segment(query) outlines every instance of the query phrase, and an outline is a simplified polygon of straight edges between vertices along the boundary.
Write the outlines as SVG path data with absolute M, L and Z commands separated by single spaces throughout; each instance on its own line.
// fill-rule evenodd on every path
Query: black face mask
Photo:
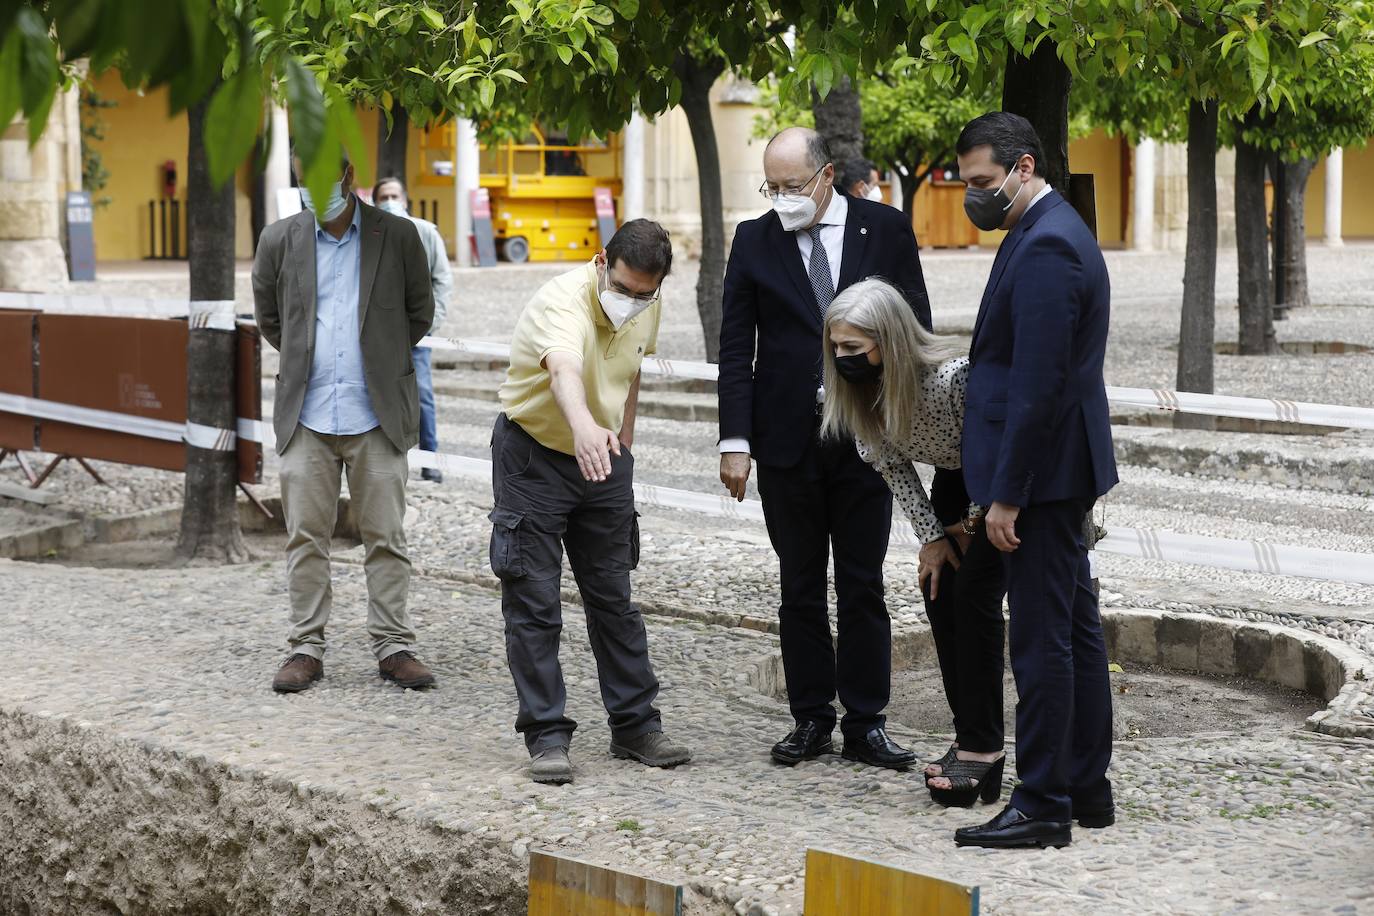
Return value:
M 883 370 L 883 363 L 873 364 L 869 362 L 867 352 L 853 355 L 835 357 L 836 370 L 846 381 L 855 384 L 871 384 L 876 382 L 881 378 Z
M 965 193 L 964 209 L 971 222 L 978 228 L 985 231 L 993 231 L 1001 228 L 1007 214 L 1026 185 L 1023 183 L 1019 185 L 1015 196 L 1009 198 L 1005 193 L 1006 184 L 1016 172 L 1011 172 L 999 188 L 994 190 L 967 187 Z

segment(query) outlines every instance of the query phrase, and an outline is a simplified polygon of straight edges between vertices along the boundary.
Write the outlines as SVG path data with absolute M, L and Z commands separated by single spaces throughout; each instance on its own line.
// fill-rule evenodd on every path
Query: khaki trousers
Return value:
M 289 643 L 293 652 L 323 658 L 326 645 L 324 633 L 332 605 L 330 549 L 337 514 L 342 474 L 346 469 L 353 513 L 365 550 L 364 566 L 369 596 L 367 624 L 373 651 L 379 661 L 398 651 L 412 649 L 415 639 L 406 604 L 411 565 L 407 555 L 403 526 L 408 465 L 406 454 L 396 449 L 379 427 L 358 435 L 324 435 L 299 425 L 281 458 L 280 479 L 283 506 L 288 535 L 287 562 L 290 609 Z

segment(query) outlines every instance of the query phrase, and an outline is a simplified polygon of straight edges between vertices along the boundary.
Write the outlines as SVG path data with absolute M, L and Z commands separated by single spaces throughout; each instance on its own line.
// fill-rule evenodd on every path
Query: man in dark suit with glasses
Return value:
M 721 479 L 733 497 L 743 500 L 753 461 L 770 537 L 781 567 L 780 639 L 794 729 L 772 749 L 773 759 L 789 766 L 833 751 L 831 736 L 837 717 L 833 702 L 837 696 L 846 710 L 841 723 L 846 758 L 898 770 L 910 766 L 915 756 L 887 737 L 883 712 L 889 699 L 891 637 L 881 574 L 891 525 L 892 497 L 880 475 L 860 458 L 853 442 L 820 441 L 817 435 L 822 400 L 822 329 L 825 312 L 837 293 L 860 279 L 879 276 L 897 284 L 927 329 L 932 323 L 914 232 L 904 213 L 883 205 L 846 196 L 835 183 L 835 170 L 825 140 L 813 130 L 793 127 L 776 135 L 765 148 L 762 194 L 771 204 L 770 212 L 738 226 L 725 276 L 719 379 Z M 833 547 L 838 632 L 832 641 L 828 612 L 827 565 Z

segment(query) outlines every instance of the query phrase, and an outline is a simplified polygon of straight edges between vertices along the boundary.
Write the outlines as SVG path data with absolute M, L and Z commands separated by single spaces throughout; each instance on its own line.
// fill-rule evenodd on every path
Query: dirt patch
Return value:
M 1278 733 L 1301 728 L 1306 718 L 1323 707 L 1322 701 L 1310 694 L 1247 678 L 1202 676 L 1153 667 L 1126 666 L 1125 671 L 1112 673 L 1115 739 L 1168 738 L 1233 734 L 1252 736 L 1265 733 Z M 937 668 L 894 671 L 888 717 L 904 726 L 923 732 L 946 733 L 951 732 L 950 714 Z M 1009 736 L 1014 730 L 1016 690 L 1009 669 L 1004 680 L 1004 708 Z

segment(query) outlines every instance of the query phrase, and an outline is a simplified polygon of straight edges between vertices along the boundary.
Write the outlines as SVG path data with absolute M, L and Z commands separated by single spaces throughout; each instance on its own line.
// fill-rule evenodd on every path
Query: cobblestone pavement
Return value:
M 699 619 L 655 617 L 650 626 L 667 727 L 698 750 L 694 764 L 669 773 L 611 761 L 580 614 L 570 607 L 563 659 L 580 731 L 573 751 L 579 781 L 562 789 L 527 784 L 522 747 L 510 726 L 514 700 L 504 662 L 499 609 L 486 563 L 488 484 L 481 480 L 419 481 L 411 480 L 408 523 L 423 651 L 444 680 L 437 692 L 414 695 L 381 685 L 365 649 L 360 549 L 342 550 L 327 680 L 303 697 L 278 698 L 265 688 L 281 649 L 286 584 L 279 556 L 234 569 L 139 571 L 0 562 L 0 702 L 10 710 L 66 716 L 119 736 L 360 797 L 399 816 L 435 820 L 492 838 L 517 859 L 534 844 L 661 874 L 682 876 L 743 912 L 799 912 L 803 848 L 821 844 L 980 884 L 990 913 L 1374 913 L 1374 744 L 1293 731 L 1122 742 L 1113 770 L 1125 816 L 1113 831 L 1080 831 L 1068 851 L 998 854 L 952 848 L 949 833 L 989 812 L 946 812 L 928 804 L 917 777 L 869 770 L 831 760 L 787 770 L 770 766 L 765 751 L 788 727 L 785 706 L 750 687 L 750 674 L 777 649 L 775 636 L 709 622 L 774 619 L 778 571 L 762 525 L 646 507 L 636 597 L 650 607 Z M 1151 467 L 1123 466 L 1121 483 L 1105 501 L 1105 523 L 1374 553 L 1374 499 L 1331 490 L 1179 475 Z M 1374 587 L 1253 574 L 1101 555 L 1104 605 L 1185 610 L 1281 623 L 1333 637 L 1374 657 Z M 1109 382 L 1154 387 L 1172 380 L 1182 256 L 1108 253 L 1116 295 Z M 1374 403 L 1374 355 L 1217 357 L 1217 391 L 1359 405 Z M 1338 340 L 1374 346 L 1374 247 L 1309 251 L 1315 305 L 1279 326 L 1282 341 Z M 715 424 L 645 418 L 638 425 L 636 452 L 640 482 L 718 493 Z M 94 487 L 75 466 L 64 465 L 44 487 L 57 499 L 50 512 L 116 515 L 180 502 L 181 476 L 100 463 L 110 488 Z M 444 333 L 505 340 L 525 295 L 560 267 L 534 266 L 460 274 L 460 298 Z M 924 259 L 938 323 L 968 333 L 991 254 L 933 252 Z M 439 438 L 444 451 L 485 458 L 495 404 L 441 396 Z M 669 282 L 662 355 L 701 358 L 700 330 L 691 309 L 695 264 L 688 261 Z M 894 547 L 887 561 L 889 604 L 899 634 L 923 626 L 912 551 Z M 184 295 L 184 278 L 139 274 L 101 283 L 112 294 Z M 1223 254 L 1218 272 L 1218 340 L 1234 339 L 1234 254 Z M 898 721 L 893 732 L 928 757 L 940 753 L 944 736 L 915 733 Z M 269 460 L 263 492 L 275 491 L 275 467 Z
M 981 885 L 988 913 L 1373 913 L 1374 744 L 1294 732 L 1118 742 L 1112 773 L 1124 817 L 1113 830 L 1077 831 L 1073 847 L 1059 851 L 997 853 L 953 848 L 950 832 L 991 812 L 939 810 L 926 799 L 917 776 L 859 767 L 834 758 L 785 770 L 768 763 L 766 749 L 789 725 L 784 706 L 749 687 L 749 673 L 777 647 L 770 635 L 655 617 L 649 625 L 666 727 L 696 749 L 692 765 L 659 772 L 609 758 L 584 627 L 575 608 L 568 613 L 563 656 L 572 713 L 582 723 L 573 745 L 578 781 L 567 787 L 537 787 L 524 777 L 525 754 L 510 725 L 514 702 L 502 650 L 501 619 L 493 591 L 420 577 L 412 593 L 425 653 L 441 678 L 440 690 L 416 694 L 383 685 L 364 646 L 362 570 L 341 563 L 325 682 L 304 695 L 278 698 L 266 688 L 278 653 L 285 593 L 282 563 L 175 571 L 94 570 L 4 561 L 0 571 L 12 600 L 0 621 L 0 689 L 6 707 L 42 717 L 61 717 L 181 755 L 202 755 L 245 773 L 366 799 L 396 817 L 430 820 L 509 848 L 517 862 L 532 844 L 669 877 L 684 877 L 704 894 L 736 904 L 737 912 L 800 912 L 804 847 L 818 844 Z M 940 753 L 944 739 L 893 724 L 893 733 L 928 758 Z

